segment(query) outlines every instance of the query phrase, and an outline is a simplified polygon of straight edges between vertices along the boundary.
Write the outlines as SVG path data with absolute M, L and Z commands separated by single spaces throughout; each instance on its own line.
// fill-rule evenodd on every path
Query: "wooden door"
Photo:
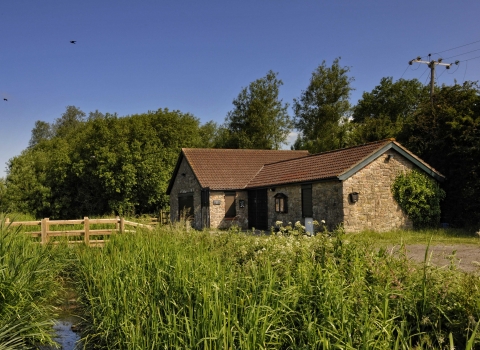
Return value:
M 248 215 L 249 229 L 253 228 L 261 230 L 268 230 L 268 204 L 267 189 L 261 189 L 257 190 L 248 190 Z

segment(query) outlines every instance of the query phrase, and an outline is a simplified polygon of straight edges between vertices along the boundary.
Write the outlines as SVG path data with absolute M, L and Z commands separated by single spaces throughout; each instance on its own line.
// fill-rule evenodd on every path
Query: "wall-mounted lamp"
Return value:
M 390 160 L 395 158 L 396 157 L 392 154 L 388 154 L 387 156 L 387 160 L 390 161 Z
M 358 202 L 359 197 L 359 193 L 357 192 L 353 192 L 349 194 L 349 196 L 350 202 L 354 203 Z

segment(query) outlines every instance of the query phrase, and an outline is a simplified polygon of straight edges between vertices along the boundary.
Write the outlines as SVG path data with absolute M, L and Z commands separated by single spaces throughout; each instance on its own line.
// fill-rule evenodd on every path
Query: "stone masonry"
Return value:
M 202 225 L 201 208 L 201 187 L 196 178 L 191 168 L 185 158 L 181 162 L 178 172 L 179 176 L 177 176 L 171 190 L 170 197 L 170 221 L 179 221 L 178 197 L 180 193 L 185 194 L 192 194 L 194 203 L 194 218 L 192 222 L 192 227 L 200 229 Z
M 325 220 L 327 226 L 332 229 L 342 222 L 343 218 L 342 201 L 342 189 L 341 182 L 337 181 L 330 181 L 326 182 L 312 183 L 313 219 L 318 221 Z M 276 188 L 274 192 L 268 191 L 268 204 L 269 226 L 275 226 L 276 221 L 282 221 L 285 226 L 290 222 L 294 225 L 296 221 L 300 221 L 304 225 L 305 221 L 302 216 L 301 185 L 296 185 L 284 186 Z M 275 200 L 274 196 L 278 193 L 284 193 L 288 198 L 288 213 L 277 213 L 275 210 Z
M 412 223 L 403 212 L 394 199 L 391 190 L 391 186 L 396 176 L 401 172 L 405 172 L 414 168 L 413 164 L 394 150 L 390 150 L 349 178 L 343 182 L 343 197 L 344 227 L 347 232 L 358 232 L 364 230 L 386 231 L 399 228 L 405 229 L 412 228 Z M 358 202 L 352 203 L 349 199 L 349 194 L 353 192 L 358 192 Z
M 243 229 L 248 229 L 248 193 L 245 191 L 236 191 L 235 199 L 236 213 L 235 218 L 225 218 L 225 191 L 210 191 L 210 227 L 213 228 L 227 229 L 233 225 L 237 225 Z M 246 201 L 244 208 L 240 208 L 240 200 Z M 213 204 L 216 200 L 218 204 Z

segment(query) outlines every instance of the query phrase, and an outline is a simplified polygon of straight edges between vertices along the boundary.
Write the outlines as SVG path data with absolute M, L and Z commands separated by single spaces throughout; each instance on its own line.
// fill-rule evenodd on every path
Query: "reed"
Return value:
M 364 242 L 347 240 L 341 231 L 312 237 L 259 236 L 226 232 L 220 233 L 188 231 L 162 227 L 155 231 L 114 236 L 103 249 L 76 247 L 75 278 L 84 324 L 84 343 L 89 347 L 107 349 L 424 349 L 442 349 L 454 344 L 456 348 L 474 349 L 478 341 L 477 327 L 480 314 L 480 283 L 477 276 L 456 271 L 439 269 L 427 264 L 416 264 L 407 259 L 406 254 L 392 255 L 385 250 L 374 248 Z
M 44 247 L 34 243 L 26 236 L 22 234 L 20 228 L 10 226 L 5 222 L 5 218 L 1 215 L 0 220 L 0 350 L 33 348 L 37 343 L 46 344 L 54 344 L 52 337 L 52 331 L 56 310 L 53 302 L 58 298 L 61 291 L 60 281 L 58 277 L 63 265 L 62 261 L 51 246 Z

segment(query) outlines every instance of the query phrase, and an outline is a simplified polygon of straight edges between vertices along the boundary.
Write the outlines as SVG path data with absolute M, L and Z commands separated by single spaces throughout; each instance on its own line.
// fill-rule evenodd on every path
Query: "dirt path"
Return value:
M 432 264 L 442 267 L 448 267 L 453 257 L 458 269 L 468 272 L 473 272 L 480 273 L 480 246 L 476 245 L 456 244 L 450 245 L 434 245 L 430 246 L 428 255 L 431 263 Z M 413 260 L 419 262 L 423 262 L 425 258 L 426 245 L 420 244 L 406 246 L 408 256 Z M 398 247 L 393 247 L 393 251 L 400 249 Z

